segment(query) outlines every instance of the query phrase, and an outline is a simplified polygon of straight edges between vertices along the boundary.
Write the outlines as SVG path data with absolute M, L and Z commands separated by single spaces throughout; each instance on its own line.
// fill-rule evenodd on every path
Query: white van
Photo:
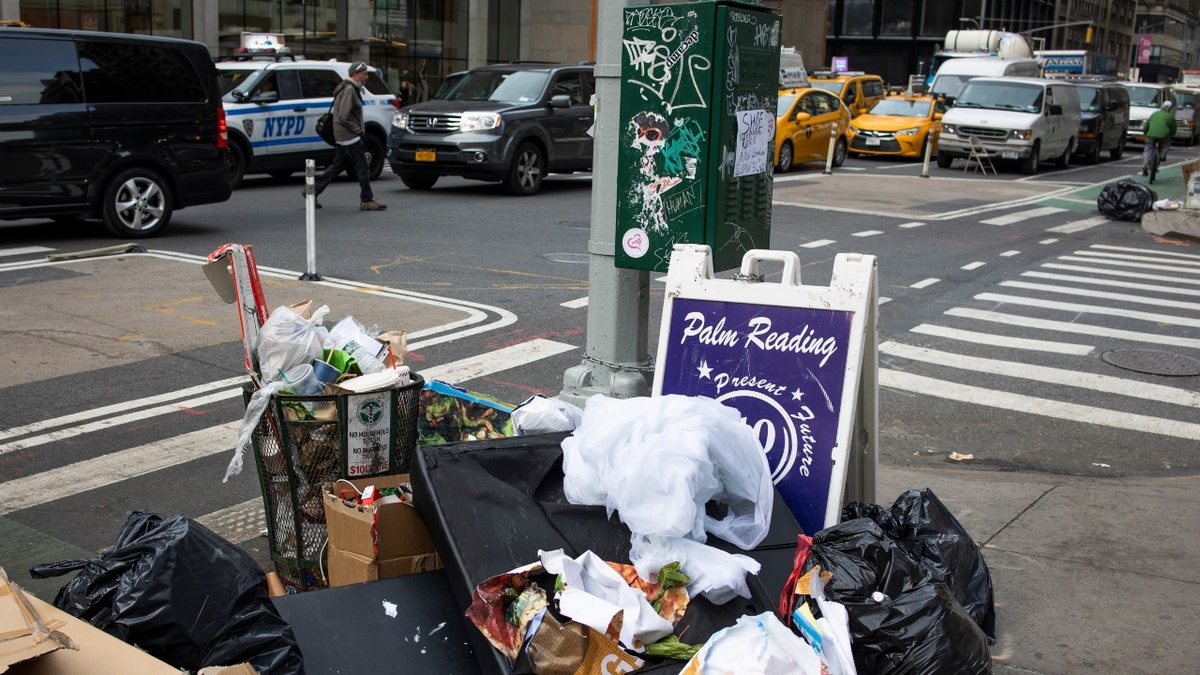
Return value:
M 1132 142 L 1143 143 L 1145 139 L 1143 128 L 1145 122 L 1151 114 L 1160 108 L 1163 102 L 1169 100 L 1175 103 L 1175 95 L 1173 87 L 1167 84 L 1122 82 L 1129 92 L 1130 102 L 1130 122 L 1127 132 L 1126 140 Z
M 951 105 L 965 84 L 972 79 L 979 77 L 1027 77 L 1038 78 L 1042 75 L 1040 62 L 1035 58 L 976 57 L 961 57 L 946 61 L 935 74 L 930 87 L 929 93 L 936 97 L 944 98 L 946 105 Z
M 993 156 L 1003 160 L 1019 160 L 1021 171 L 1026 174 L 1036 174 L 1039 161 L 1054 159 L 1060 168 L 1066 168 L 1074 151 L 1081 119 L 1079 92 L 1074 85 L 1066 81 L 1034 78 L 994 77 L 979 77 L 968 82 L 942 120 L 943 130 L 938 142 L 937 162 L 939 167 L 947 169 L 955 158 L 967 158 L 971 152 L 971 139 L 976 138 Z

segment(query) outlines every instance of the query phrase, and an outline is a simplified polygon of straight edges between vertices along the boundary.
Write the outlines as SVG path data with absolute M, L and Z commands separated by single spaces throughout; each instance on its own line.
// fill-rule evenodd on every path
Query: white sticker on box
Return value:
M 347 472 L 350 477 L 390 473 L 391 416 L 388 409 L 390 398 L 389 392 L 348 396 L 347 409 L 347 438 L 346 442 L 347 462 Z

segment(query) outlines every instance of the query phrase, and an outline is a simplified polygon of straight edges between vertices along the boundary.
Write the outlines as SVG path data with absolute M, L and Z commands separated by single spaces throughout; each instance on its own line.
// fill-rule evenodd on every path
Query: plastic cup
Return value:
M 295 394 L 303 396 L 319 395 L 323 393 L 325 384 L 315 377 L 313 366 L 309 364 L 303 364 L 292 368 L 283 375 L 288 386 Z
M 322 360 L 314 360 L 311 365 L 315 377 L 325 385 L 335 383 L 342 374 L 339 369 Z

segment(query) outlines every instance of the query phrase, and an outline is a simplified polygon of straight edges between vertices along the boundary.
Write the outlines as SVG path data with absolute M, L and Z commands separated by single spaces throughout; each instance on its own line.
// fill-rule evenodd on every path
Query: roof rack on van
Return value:
M 1115 82 L 1119 81 L 1117 77 L 1112 75 L 1090 74 L 1061 73 L 1051 72 L 1046 72 L 1043 76 L 1047 79 L 1055 79 L 1076 82 Z

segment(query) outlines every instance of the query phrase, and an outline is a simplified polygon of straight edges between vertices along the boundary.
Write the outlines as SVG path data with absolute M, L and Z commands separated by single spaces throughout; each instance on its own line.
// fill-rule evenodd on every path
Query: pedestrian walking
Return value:
M 1143 131 L 1145 138 L 1143 155 L 1142 176 L 1148 176 L 1152 160 L 1161 161 L 1165 159 L 1170 140 L 1175 135 L 1177 128 L 1177 124 L 1173 111 L 1173 101 L 1167 100 L 1162 103 L 1160 109 L 1151 114 L 1145 123 Z M 1153 153 L 1159 153 L 1156 159 Z
M 354 168 L 360 185 L 360 209 L 367 211 L 382 211 L 387 207 L 375 201 L 370 183 L 369 170 L 363 139 L 365 132 L 361 91 L 369 73 L 368 66 L 362 62 L 353 62 L 350 67 L 348 79 L 344 80 L 335 88 L 332 109 L 333 126 L 336 145 L 334 159 L 315 181 L 315 195 L 320 195 L 348 164 Z M 321 208 L 319 202 L 315 208 Z

